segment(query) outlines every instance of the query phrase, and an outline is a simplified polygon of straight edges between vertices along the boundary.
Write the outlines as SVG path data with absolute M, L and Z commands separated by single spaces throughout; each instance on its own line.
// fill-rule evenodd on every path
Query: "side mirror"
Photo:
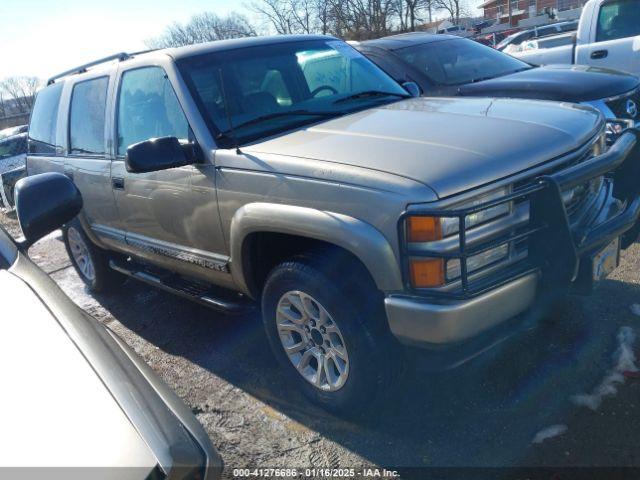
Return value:
M 422 94 L 420 88 L 417 83 L 410 81 L 409 81 L 407 82 L 402 83 L 402 87 L 413 97 L 418 97 Z
M 126 170 L 131 173 L 143 173 L 164 170 L 188 165 L 194 162 L 193 157 L 188 156 L 184 148 L 176 137 L 161 137 L 148 140 L 131 145 L 127 150 L 125 161 Z
M 18 219 L 25 239 L 18 245 L 22 248 L 26 249 L 38 240 L 52 232 L 77 216 L 83 205 L 81 194 L 73 182 L 67 177 L 60 173 L 45 173 L 20 179 L 15 185 L 15 201 Z

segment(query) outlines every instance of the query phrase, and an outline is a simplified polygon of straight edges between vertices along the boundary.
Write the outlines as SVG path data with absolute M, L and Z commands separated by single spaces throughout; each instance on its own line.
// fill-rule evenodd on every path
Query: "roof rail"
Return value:
M 71 69 L 49 78 L 47 82 L 47 86 L 53 84 L 56 80 L 69 75 L 78 74 L 86 72 L 88 68 L 110 61 L 115 60 L 123 61 L 128 59 L 132 56 L 125 52 L 121 52 L 116 54 L 105 57 Z

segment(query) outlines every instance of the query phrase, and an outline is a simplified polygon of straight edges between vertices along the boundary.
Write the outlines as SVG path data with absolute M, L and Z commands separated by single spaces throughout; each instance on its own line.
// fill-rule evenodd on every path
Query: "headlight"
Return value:
M 511 209 L 511 203 L 503 203 L 488 209 L 482 210 L 478 212 L 468 215 L 465 222 L 466 228 L 468 229 L 509 213 Z M 465 208 L 474 207 L 508 195 L 511 190 L 508 188 L 502 188 L 478 197 L 467 203 L 461 205 L 455 208 Z M 443 236 L 448 236 L 459 232 L 459 220 L 456 218 L 443 218 Z
M 414 258 L 409 263 L 409 271 L 411 284 L 415 288 L 431 288 L 443 286 L 447 281 L 460 277 L 460 260 L 451 260 L 447 261 L 441 258 Z M 407 217 L 406 228 L 407 243 L 426 243 L 440 240 L 459 232 L 459 217 L 420 216 L 416 215 Z M 506 202 L 465 216 L 466 230 L 510 213 L 512 208 L 512 202 Z M 504 245 L 495 249 L 470 257 L 467 261 L 468 273 L 508 256 L 509 250 L 508 245 Z M 451 207 L 453 209 L 465 209 L 478 206 L 506 196 L 511 192 L 510 187 L 504 187 L 474 198 L 470 201 Z
M 472 273 L 484 267 L 505 259 L 509 254 L 509 244 L 504 244 L 500 246 L 479 254 L 472 256 L 467 259 L 467 269 L 468 273 Z M 460 259 L 454 259 L 447 262 L 446 273 L 446 277 L 448 281 L 455 280 L 461 276 Z
M 459 229 L 459 219 L 455 217 L 410 216 L 407 221 L 407 240 L 411 243 L 420 243 L 434 241 L 458 233 Z M 481 224 L 509 213 L 511 210 L 511 202 L 507 202 L 466 216 L 465 224 L 467 229 L 472 228 Z M 505 196 L 509 194 L 510 188 L 505 187 L 477 197 L 470 201 L 453 207 L 455 209 L 463 209 L 477 206 Z

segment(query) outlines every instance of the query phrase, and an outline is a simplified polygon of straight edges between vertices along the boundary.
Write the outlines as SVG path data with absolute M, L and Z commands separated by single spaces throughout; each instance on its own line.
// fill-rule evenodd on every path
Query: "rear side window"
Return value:
M 29 130 L 29 153 L 36 154 L 55 154 L 56 146 L 56 126 L 58 110 L 63 84 L 59 83 L 46 87 L 38 93 L 34 106 L 30 121 Z
M 612 40 L 640 35 L 640 9 L 637 0 L 615 0 L 602 5 L 599 13 L 596 37 L 597 42 Z
M 148 67 L 128 71 L 123 74 L 121 84 L 118 105 L 118 155 L 123 156 L 130 145 L 153 138 L 170 136 L 187 140 L 189 136 L 189 128 L 188 123 L 169 80 L 162 69 L 158 67 Z
M 103 155 L 105 151 L 105 115 L 108 81 L 108 76 L 81 82 L 73 87 L 70 112 L 69 129 L 69 149 L 71 154 L 78 155 Z

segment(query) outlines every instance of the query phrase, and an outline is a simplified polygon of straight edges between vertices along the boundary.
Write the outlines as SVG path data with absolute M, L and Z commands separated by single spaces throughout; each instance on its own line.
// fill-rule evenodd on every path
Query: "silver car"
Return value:
M 5 388 L 0 403 L 0 421 L 3 433 L 0 443 L 0 464 L 6 475 L 18 478 L 41 478 L 44 473 L 62 478 L 143 479 L 216 479 L 221 475 L 222 462 L 204 430 L 187 407 L 153 372 L 145 363 L 110 330 L 76 306 L 43 271 L 30 261 L 25 253 L 30 245 L 76 215 L 83 204 L 77 188 L 64 176 L 52 173 L 21 180 L 17 186 L 18 215 L 25 239 L 16 243 L 0 226 L 0 303 L 2 307 L 2 347 L 0 351 L 0 370 Z
M 13 197 L 15 183 L 26 174 L 25 162 L 27 151 L 27 132 L 21 132 L 0 138 L 0 206 L 8 210 L 13 208 L 15 202 Z M 11 129 L 12 133 L 20 129 Z
M 232 40 L 136 54 L 120 54 L 56 75 L 36 99 L 29 134 L 28 174 L 57 170 L 72 178 L 86 201 L 79 217 L 65 225 L 64 237 L 72 262 L 90 290 L 101 291 L 129 276 L 225 312 L 238 313 L 260 306 L 268 343 L 295 387 L 328 410 L 357 415 L 377 404 L 397 376 L 408 343 L 455 359 L 455 365 L 496 343 L 496 337 L 523 327 L 528 313 L 543 310 L 568 289 L 586 291 L 617 266 L 619 250 L 636 240 L 640 210 L 637 137 L 635 129 L 625 132 L 605 154 L 605 118 L 589 106 L 527 100 L 479 98 L 415 98 L 379 68 L 345 42 L 326 36 L 282 36 Z

